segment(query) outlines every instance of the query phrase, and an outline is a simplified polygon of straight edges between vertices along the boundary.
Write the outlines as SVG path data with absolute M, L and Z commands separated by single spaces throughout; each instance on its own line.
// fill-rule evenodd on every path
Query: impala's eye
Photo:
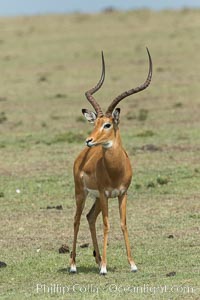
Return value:
M 104 124 L 103 128 L 107 129 L 111 127 L 111 124 L 109 123 L 105 123 L 107 124 Z

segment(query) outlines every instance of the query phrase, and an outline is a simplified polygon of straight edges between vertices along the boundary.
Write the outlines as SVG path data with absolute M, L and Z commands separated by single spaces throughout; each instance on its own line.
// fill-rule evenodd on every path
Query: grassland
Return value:
M 123 13 L 117 12 L 88 15 L 75 14 L 71 15 L 6 18 L 0 18 L 0 68 L 1 72 L 0 99 L 0 259 L 8 266 L 0 269 L 0 299 L 90 299 L 152 299 L 200 299 L 200 164 L 200 38 L 200 11 L 191 10 L 154 12 L 143 10 Z M 149 47 L 154 63 L 153 81 L 149 90 L 125 100 L 121 105 L 121 133 L 124 145 L 128 152 L 134 169 L 134 178 L 129 192 L 128 213 L 128 224 L 134 256 L 139 269 L 137 274 L 130 273 L 126 258 L 123 239 L 120 229 L 117 200 L 110 200 L 109 209 L 111 229 L 108 250 L 108 275 L 100 278 L 92 254 L 92 246 L 86 218 L 82 218 L 78 242 L 77 256 L 78 274 L 72 277 L 68 272 L 69 254 L 59 254 L 58 249 L 64 243 L 71 248 L 73 233 L 74 198 L 72 168 L 74 159 L 84 145 L 84 140 L 91 128 L 81 117 L 79 109 L 89 107 L 83 93 L 95 84 L 100 74 L 100 50 L 104 50 L 106 62 L 106 82 L 96 97 L 105 109 L 112 99 L 127 88 L 140 84 L 146 78 L 148 63 L 145 46 Z M 65 294 L 54 292 L 54 286 L 65 287 Z M 99 217 L 98 224 L 98 236 L 102 241 L 102 225 Z M 84 216 L 92 204 L 92 199 L 87 199 Z M 89 243 L 89 248 L 80 248 L 81 243 Z M 46 207 L 62 205 L 62 210 Z

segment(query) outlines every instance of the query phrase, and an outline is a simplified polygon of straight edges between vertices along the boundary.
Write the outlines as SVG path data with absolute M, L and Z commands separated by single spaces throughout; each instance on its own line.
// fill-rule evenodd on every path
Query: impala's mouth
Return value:
M 113 143 L 112 141 L 109 141 L 105 143 L 99 143 L 90 141 L 86 141 L 86 145 L 89 147 L 93 147 L 97 146 L 102 145 L 103 148 L 107 149 L 111 147 L 112 147 Z
M 92 147 L 97 145 L 99 145 L 91 140 L 93 139 L 88 139 L 90 140 L 86 140 L 86 144 L 88 147 Z
M 86 145 L 89 147 L 92 147 L 96 145 L 94 144 L 89 142 L 88 144 L 86 141 Z

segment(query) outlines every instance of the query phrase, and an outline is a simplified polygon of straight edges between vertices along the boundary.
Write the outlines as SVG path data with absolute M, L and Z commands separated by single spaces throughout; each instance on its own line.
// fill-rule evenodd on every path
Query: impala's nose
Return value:
M 86 141 L 86 145 L 89 147 L 93 146 L 93 142 L 92 144 L 93 138 L 88 138 Z

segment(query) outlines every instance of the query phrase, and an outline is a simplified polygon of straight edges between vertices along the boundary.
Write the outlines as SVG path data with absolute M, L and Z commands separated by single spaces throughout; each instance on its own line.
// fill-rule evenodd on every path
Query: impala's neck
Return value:
M 102 147 L 103 149 L 103 159 L 104 165 L 109 174 L 115 174 L 115 175 L 120 172 L 120 173 L 124 170 L 125 166 L 125 159 L 126 159 L 124 151 L 122 145 L 119 129 L 116 129 L 114 138 L 107 144 Z

